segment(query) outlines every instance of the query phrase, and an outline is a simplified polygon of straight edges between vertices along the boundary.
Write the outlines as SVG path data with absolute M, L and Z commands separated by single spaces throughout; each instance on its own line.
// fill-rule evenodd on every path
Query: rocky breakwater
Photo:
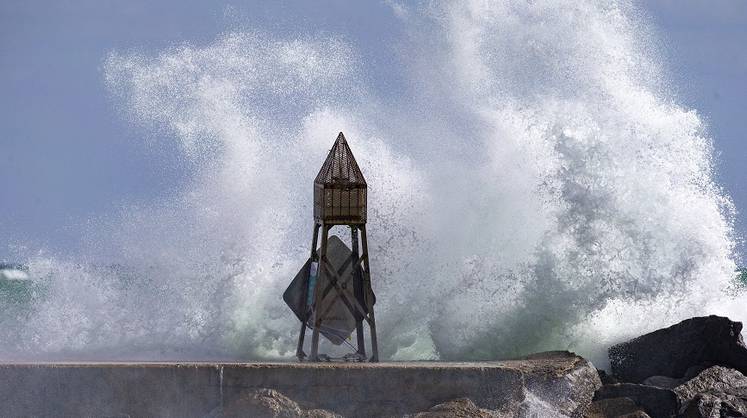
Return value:
M 0 416 L 72 417 L 85 416 L 150 417 L 426 417 L 478 416 L 499 417 L 583 417 L 601 381 L 594 366 L 585 359 L 568 352 L 549 352 L 509 361 L 458 363 L 427 362 L 362 364 L 358 363 L 196 363 L 36 364 L 0 364 Z
M 609 348 L 611 373 L 599 371 L 587 360 L 566 351 L 539 353 L 519 359 L 494 362 L 451 363 L 431 362 L 359 364 L 353 363 L 216 363 L 0 364 L 0 417 L 30 416 L 45 417 L 89 416 L 144 417 L 281 417 L 285 418 L 382 417 L 431 418 L 439 417 L 602 418 L 747 417 L 747 349 L 741 336 L 742 324 L 720 316 L 693 318 Z
M 688 319 L 670 327 L 653 332 L 609 348 L 611 375 L 599 372 L 604 384 L 595 394 L 595 400 L 587 414 L 587 418 L 636 417 L 666 418 L 675 417 L 699 418 L 747 417 L 747 349 L 741 336 L 742 324 L 723 317 L 709 316 Z

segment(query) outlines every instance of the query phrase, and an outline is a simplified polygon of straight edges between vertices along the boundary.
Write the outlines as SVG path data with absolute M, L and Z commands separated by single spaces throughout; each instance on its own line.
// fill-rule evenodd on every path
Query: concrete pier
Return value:
M 527 410 L 533 408 L 551 408 L 571 416 L 578 415 L 590 401 L 599 383 L 595 368 L 583 358 L 564 352 L 551 352 L 511 361 L 470 363 L 448 363 L 430 362 L 365 364 L 347 363 L 98 363 L 0 364 L 0 416 L 74 417 L 92 416 L 129 417 L 215 417 L 249 390 L 274 389 L 296 402 L 304 409 L 324 409 L 347 417 L 368 416 L 400 416 L 426 410 L 434 405 L 465 396 L 482 408 L 499 411 Z

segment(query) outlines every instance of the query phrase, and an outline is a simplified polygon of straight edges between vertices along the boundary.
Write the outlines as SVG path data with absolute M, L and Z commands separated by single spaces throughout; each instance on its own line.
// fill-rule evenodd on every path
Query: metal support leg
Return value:
M 374 313 L 372 306 L 368 316 L 370 320 L 369 324 L 371 336 L 372 351 L 372 355 L 369 361 L 372 362 L 378 362 L 379 360 L 378 353 L 378 349 L 376 329 Z
M 306 283 L 304 287 L 303 296 L 304 314 L 301 323 L 296 355 L 299 361 L 304 361 L 306 355 L 303 350 L 303 346 L 304 342 L 310 306 L 306 306 L 306 302 L 308 298 L 308 283 Z M 320 228 L 319 224 L 315 223 L 313 233 L 310 257 L 312 261 L 318 260 L 317 250 L 318 234 Z
M 360 267 L 356 265 L 359 258 L 359 253 L 358 230 L 356 226 L 351 226 L 352 260 L 353 258 L 354 268 L 352 272 L 353 276 L 354 296 L 365 308 L 365 304 L 363 301 L 364 290 L 362 280 L 362 276 L 360 271 Z M 355 315 L 356 323 L 357 349 L 357 353 L 361 359 L 365 359 L 366 355 L 363 322 L 366 312 L 360 312 L 360 315 Z
M 306 329 L 306 321 L 301 321 L 301 326 L 298 341 L 296 356 L 299 362 L 303 362 L 306 356 L 305 352 L 303 350 L 303 346 L 305 337 Z
M 374 301 L 372 300 L 367 303 L 369 325 L 371 336 L 372 355 L 369 361 L 372 362 L 378 362 L 379 358 L 374 311 Z M 371 286 L 370 275 L 370 269 L 368 253 L 367 237 L 365 224 L 360 227 L 361 231 L 364 271 L 363 270 L 364 282 L 364 291 Z
M 321 227 L 322 231 L 322 240 L 319 266 L 317 279 L 314 292 L 314 303 L 312 308 L 314 323 L 312 338 L 312 343 L 310 361 L 318 361 L 319 330 L 322 322 L 321 311 L 322 294 L 321 279 L 325 274 L 325 263 L 320 261 L 326 260 L 328 235 L 331 226 L 322 223 Z

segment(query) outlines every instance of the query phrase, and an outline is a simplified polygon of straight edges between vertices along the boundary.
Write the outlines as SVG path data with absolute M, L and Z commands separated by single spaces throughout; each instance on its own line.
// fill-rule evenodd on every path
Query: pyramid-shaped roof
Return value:
M 367 186 L 362 173 L 342 132 L 340 132 L 315 180 L 315 184 L 330 185 L 344 185 Z

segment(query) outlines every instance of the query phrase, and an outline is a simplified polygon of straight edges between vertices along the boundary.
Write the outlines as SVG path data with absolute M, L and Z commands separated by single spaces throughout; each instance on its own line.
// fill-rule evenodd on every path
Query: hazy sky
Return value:
M 185 41 L 195 44 L 208 43 L 224 31 L 257 29 L 285 36 L 324 33 L 341 35 L 360 51 L 373 87 L 381 97 L 396 93 L 401 80 L 390 64 L 397 56 L 392 46 L 402 30 L 389 5 L 383 2 L 318 1 L 314 2 L 276 1 L 237 2 L 169 1 L 55 1 L 3 0 L 0 4 L 0 218 L 0 260 L 14 257 L 13 244 L 55 252 L 75 251 L 78 245 L 80 226 L 90 218 L 114 211 L 124 203 L 145 202 L 186 181 L 189 172 L 172 141 L 159 141 L 157 146 L 144 146 L 141 137 L 152 135 L 124 119 L 106 89 L 101 70 L 102 61 L 111 50 L 156 52 Z M 718 153 L 717 180 L 734 199 L 738 210 L 747 210 L 747 142 L 747 47 L 747 1 L 679 1 L 673 0 L 641 3 L 666 48 L 667 68 L 682 104 L 695 109 L 706 119 Z M 738 214 L 737 232 L 747 236 L 747 215 Z

